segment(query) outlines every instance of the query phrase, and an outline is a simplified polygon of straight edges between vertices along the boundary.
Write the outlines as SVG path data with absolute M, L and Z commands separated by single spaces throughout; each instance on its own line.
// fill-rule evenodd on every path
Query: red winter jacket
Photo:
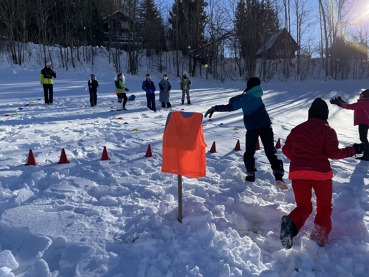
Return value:
M 310 118 L 305 122 L 293 128 L 288 136 L 284 145 L 282 151 L 287 158 L 291 160 L 290 165 L 289 179 L 327 180 L 333 178 L 333 173 L 330 164 L 329 159 L 340 159 L 353 156 L 355 153 L 354 147 L 347 147 L 340 150 L 336 132 L 334 129 L 330 127 L 327 121 L 315 118 Z
M 354 110 L 354 126 L 362 124 L 368 125 L 369 127 L 369 99 L 365 98 L 367 99 L 360 99 L 355 103 L 350 104 L 346 103 L 341 104 L 341 107 L 345 109 Z

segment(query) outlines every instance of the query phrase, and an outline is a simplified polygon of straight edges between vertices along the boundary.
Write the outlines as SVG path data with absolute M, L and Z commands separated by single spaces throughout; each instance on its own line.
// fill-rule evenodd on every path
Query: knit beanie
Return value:
M 247 87 L 245 91 L 249 91 L 251 89 L 256 86 L 259 86 L 261 84 L 261 80 L 257 77 L 254 77 L 250 78 L 247 82 Z
M 367 89 L 363 91 L 361 93 L 362 98 L 369 98 L 369 89 Z
M 316 118 L 321 119 L 326 121 L 328 118 L 329 113 L 328 106 L 325 101 L 321 98 L 317 98 L 312 102 L 311 106 L 308 111 L 308 118 Z

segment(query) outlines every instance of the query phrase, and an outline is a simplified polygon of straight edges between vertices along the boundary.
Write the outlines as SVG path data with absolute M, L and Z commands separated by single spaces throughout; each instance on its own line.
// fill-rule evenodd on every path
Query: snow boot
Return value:
M 246 172 L 246 176 L 247 175 L 245 179 L 245 180 L 249 182 L 255 182 L 255 172 Z
M 288 189 L 288 188 L 283 179 L 283 175 L 279 173 L 275 173 L 274 175 L 275 177 L 275 181 L 276 187 L 277 185 L 280 189 L 284 190 Z
M 293 243 L 293 237 L 297 235 L 297 230 L 295 225 L 291 218 L 289 216 L 285 215 L 286 216 L 283 216 L 281 221 L 280 238 L 282 244 L 284 248 L 289 249 L 292 247 Z
M 364 161 L 369 161 L 369 156 L 363 156 L 361 157 L 357 157 L 356 159 Z

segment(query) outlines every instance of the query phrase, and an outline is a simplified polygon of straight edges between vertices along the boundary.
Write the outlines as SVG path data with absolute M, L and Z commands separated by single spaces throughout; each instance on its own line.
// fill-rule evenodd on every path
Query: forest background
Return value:
M 93 69 L 95 56 L 103 47 L 107 59 L 116 70 L 135 75 L 139 73 L 139 67 L 144 66 L 148 72 L 165 72 L 179 77 L 186 70 L 193 76 L 223 80 L 242 79 L 257 75 L 266 81 L 272 79 L 286 80 L 327 79 L 365 79 L 369 77 L 368 47 L 369 43 L 369 4 L 367 0 L 229 0 L 223 1 L 205 0 L 75 0 L 35 1 L 20 0 L 10 1 L 0 0 L 0 28 L 1 32 L 0 51 L 7 54 L 5 62 L 16 65 L 26 65 L 34 55 L 30 51 L 35 51 L 40 65 L 56 56 L 51 51 L 57 51 L 57 61 L 52 61 L 54 66 L 68 70 L 78 68 L 78 64 L 89 64 Z M 288 30 L 299 46 L 295 58 L 287 59 L 269 60 L 255 55 L 273 34 L 284 27 Z M 116 11 L 122 11 L 132 19 L 128 44 L 123 48 L 106 41 L 106 19 Z M 122 61 L 121 56 L 123 51 L 127 58 Z M 30 42 L 36 44 L 38 48 L 30 47 Z

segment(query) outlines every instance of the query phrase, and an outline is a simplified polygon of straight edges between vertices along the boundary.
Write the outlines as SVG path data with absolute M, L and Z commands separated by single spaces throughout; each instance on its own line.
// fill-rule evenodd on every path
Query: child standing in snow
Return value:
M 163 78 L 159 83 L 159 87 L 160 91 L 159 96 L 159 100 L 162 104 L 162 108 L 171 108 L 171 105 L 169 101 L 170 97 L 171 84 L 166 73 L 165 75 L 164 73 Z
M 274 145 L 274 134 L 271 125 L 272 124 L 264 104 L 262 100 L 263 90 L 261 86 L 261 80 L 257 77 L 252 77 L 247 82 L 247 87 L 242 95 L 232 97 L 227 105 L 217 105 L 211 108 L 205 113 L 205 117 L 209 116 L 210 119 L 214 112 L 225 112 L 234 111 L 242 108 L 244 116 L 243 118 L 246 129 L 246 150 L 243 158 L 246 169 L 246 181 L 253 182 L 255 181 L 255 175 L 256 171 L 254 154 L 255 155 L 257 140 L 258 142 L 259 136 L 264 146 L 265 153 L 271 165 L 276 182 L 276 185 L 283 189 L 288 189 L 283 180 L 284 170 L 282 161 L 277 157 Z
M 117 110 L 126 110 L 126 104 L 128 100 L 127 96 L 126 95 L 126 90 L 128 93 L 129 89 L 125 87 L 125 76 L 120 72 L 116 74 L 115 82 L 116 94 L 118 98 L 118 101 Z M 123 100 L 123 105 L 122 103 Z
M 360 141 L 365 144 L 366 148 L 362 157 L 357 158 L 361 160 L 369 161 L 369 144 L 368 140 L 369 118 L 369 88 L 360 93 L 359 98 L 356 103 L 349 104 L 342 100 L 340 96 L 334 98 L 330 100 L 330 103 L 338 106 L 342 108 L 354 111 L 354 126 L 358 125 L 358 129 Z
M 142 85 L 142 89 L 146 92 L 147 106 L 149 109 L 154 111 L 155 112 L 156 112 L 155 101 L 155 92 L 156 88 L 153 81 L 151 79 L 151 74 L 146 74 L 146 78 L 143 82 Z
M 297 207 L 288 215 L 282 217 L 280 233 L 280 239 L 283 246 L 287 249 L 291 248 L 293 243 L 293 237 L 296 236 L 313 210 L 311 198 L 313 189 L 316 196 L 316 215 L 314 221 L 314 227 L 309 237 L 316 242 L 319 246 L 323 246 L 327 243 L 328 237 L 332 227 L 331 217 L 332 209 L 332 180 L 333 174 L 329 159 L 341 159 L 349 157 L 362 152 L 364 148 L 364 144 L 354 144 L 350 147 L 340 148 L 335 130 L 329 126 L 327 121 L 329 112 L 326 102 L 320 98 L 316 98 L 309 109 L 308 114 L 308 120 L 292 129 L 286 140 L 285 144 L 282 149 L 283 154 L 290 160 L 290 168 L 289 177 L 292 181 L 292 186 Z
M 97 105 L 97 95 L 98 81 L 96 80 L 96 76 L 93 74 L 90 75 L 90 80 L 88 82 L 88 86 L 90 97 L 90 103 L 91 107 L 93 107 Z
M 187 96 L 187 104 L 191 105 L 190 95 L 190 91 L 191 81 L 188 76 L 187 72 L 185 71 L 182 76 L 181 80 L 180 81 L 180 87 L 182 91 L 182 97 L 181 101 L 182 105 L 184 104 L 185 96 Z

